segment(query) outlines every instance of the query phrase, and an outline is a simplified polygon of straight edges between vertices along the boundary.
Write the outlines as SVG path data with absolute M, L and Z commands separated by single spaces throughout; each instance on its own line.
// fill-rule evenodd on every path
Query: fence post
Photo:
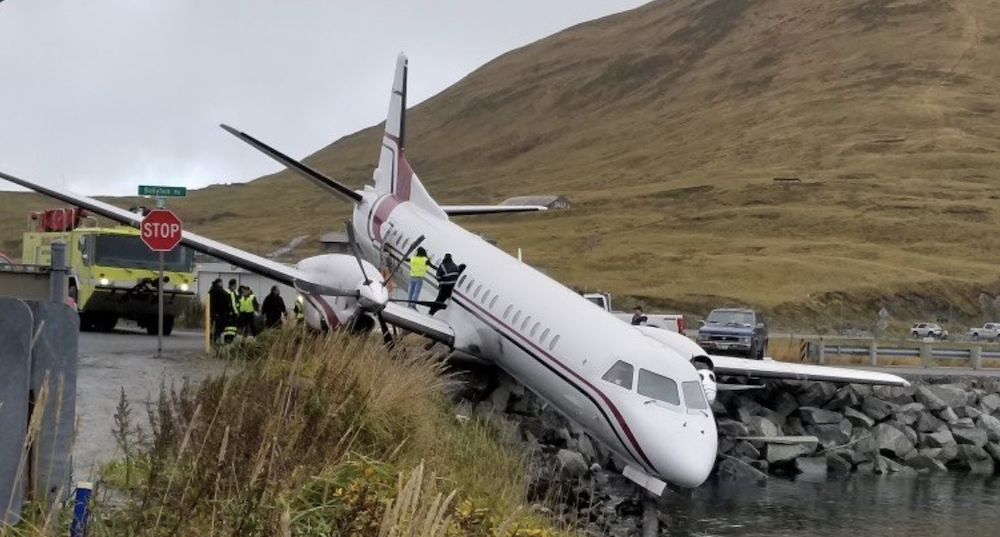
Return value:
M 820 336 L 819 341 L 818 364 L 822 365 L 826 363 L 825 348 L 825 341 L 824 336 Z
M 975 370 L 981 369 L 982 365 L 982 346 L 977 344 L 972 346 L 970 351 L 970 355 L 971 367 Z
M 932 364 L 932 359 L 931 344 L 925 341 L 921 341 L 919 350 L 921 363 L 922 367 L 926 368 L 930 368 Z
M 872 340 L 869 351 L 870 355 L 870 366 L 878 366 L 878 345 L 876 341 Z

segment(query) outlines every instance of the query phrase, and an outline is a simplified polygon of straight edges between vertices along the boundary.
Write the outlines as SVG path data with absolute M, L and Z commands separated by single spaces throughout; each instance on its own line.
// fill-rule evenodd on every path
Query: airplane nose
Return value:
M 693 488 L 702 484 L 710 474 L 715 464 L 717 453 L 717 434 L 714 419 L 699 418 L 690 420 L 682 430 L 671 435 L 666 440 L 667 449 L 663 450 L 659 461 L 653 461 L 666 480 L 683 487 Z

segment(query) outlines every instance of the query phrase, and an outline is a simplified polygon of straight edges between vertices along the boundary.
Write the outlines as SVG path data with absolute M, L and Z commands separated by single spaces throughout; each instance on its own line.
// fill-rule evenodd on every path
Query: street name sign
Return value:
M 144 196 L 171 197 L 186 197 L 186 187 L 165 186 L 143 185 L 138 186 L 138 194 Z

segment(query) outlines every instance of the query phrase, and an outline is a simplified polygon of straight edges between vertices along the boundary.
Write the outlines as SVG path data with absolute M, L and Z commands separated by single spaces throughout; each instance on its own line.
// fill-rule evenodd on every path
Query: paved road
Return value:
M 161 382 L 180 384 L 185 377 L 195 381 L 224 370 L 226 363 L 203 356 L 203 334 L 199 332 L 175 331 L 173 335 L 164 338 L 164 357 L 156 358 L 157 338 L 149 336 L 140 330 L 126 328 L 112 333 L 81 333 L 79 344 L 80 363 L 77 386 L 77 414 L 79 426 L 74 453 L 74 479 L 89 479 L 94 477 L 100 464 L 117 456 L 115 443 L 111 433 L 114 423 L 114 416 L 122 387 L 131 404 L 133 421 L 149 430 L 145 404 L 148 397 L 155 401 L 159 394 Z

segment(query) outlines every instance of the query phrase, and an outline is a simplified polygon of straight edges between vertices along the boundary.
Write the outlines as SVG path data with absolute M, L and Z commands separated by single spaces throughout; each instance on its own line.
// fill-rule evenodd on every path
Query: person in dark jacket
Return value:
M 645 324 L 648 319 L 646 315 L 644 315 L 642 308 L 639 306 L 635 306 L 633 315 L 631 320 L 631 324 L 636 326 Z
M 264 317 L 265 327 L 274 327 L 281 323 L 287 313 L 287 309 L 281 296 L 278 286 L 272 286 L 270 293 L 265 298 L 261 310 Z
M 211 325 L 212 323 L 211 332 L 213 341 L 217 341 L 221 335 L 227 320 L 227 313 L 232 310 L 232 305 L 229 294 L 223 286 L 223 280 L 217 277 L 212 284 L 209 293 L 209 302 Z
M 429 314 L 433 315 L 438 311 L 447 307 L 446 302 L 452 294 L 460 274 L 464 270 L 465 265 L 458 266 L 454 262 L 450 253 L 446 253 L 442 261 L 437 268 L 436 275 L 439 284 L 437 296 L 429 310 Z

